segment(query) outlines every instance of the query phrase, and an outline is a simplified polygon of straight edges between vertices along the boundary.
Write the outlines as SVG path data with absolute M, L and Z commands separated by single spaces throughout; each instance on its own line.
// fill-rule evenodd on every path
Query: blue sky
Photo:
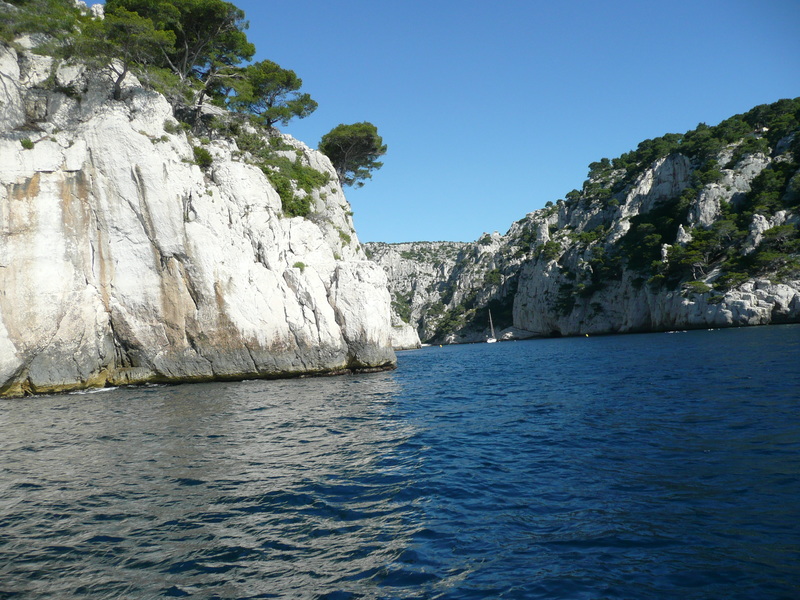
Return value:
M 484 232 L 505 232 L 513 221 L 582 185 L 591 161 L 616 157 L 645 139 L 694 128 L 701 121 L 710 125 L 764 103 L 800 95 L 800 0 L 604 0 L 499 1 L 453 0 L 295 0 L 291 1 L 233 0 L 248 15 L 248 36 L 258 49 L 256 60 L 269 59 L 296 72 L 319 106 L 315 113 L 282 129 L 313 147 L 337 123 L 374 122 L 388 147 L 383 166 L 362 189 L 346 189 L 361 241 L 475 240 Z

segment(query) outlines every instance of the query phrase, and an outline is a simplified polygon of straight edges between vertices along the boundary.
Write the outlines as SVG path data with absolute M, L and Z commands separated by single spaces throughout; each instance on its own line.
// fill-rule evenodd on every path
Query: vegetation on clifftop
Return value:
M 225 0 L 106 0 L 103 19 L 76 7 L 73 0 L 0 0 L 0 40 L 10 43 L 25 33 L 31 35 L 38 51 L 66 60 L 77 60 L 111 75 L 114 99 L 121 100 L 126 79 L 132 73 L 145 85 L 163 94 L 171 103 L 175 117 L 194 135 L 228 135 L 266 174 L 282 199 L 284 215 L 305 217 L 310 211 L 310 192 L 328 183 L 328 176 L 312 168 L 298 156 L 296 160 L 287 157 L 274 126 L 311 115 L 318 105 L 308 93 L 301 92 L 302 80 L 296 73 L 268 60 L 250 63 L 256 49 L 245 35 L 249 25 L 242 10 Z M 342 184 L 361 184 L 380 164 L 375 159 L 387 150 L 373 124 L 363 123 L 352 126 L 338 126 L 329 135 L 357 150 L 334 162 Z M 195 162 L 210 167 L 212 156 L 202 148 L 195 148 Z M 367 139 L 362 135 L 366 128 L 374 133 Z
M 704 124 L 684 134 L 670 134 L 640 143 L 636 149 L 612 160 L 605 159 L 589 164 L 589 174 L 580 191 L 574 190 L 566 196 L 565 209 L 600 210 L 601 225 L 578 232 L 562 229 L 551 232 L 554 238 L 538 247 L 538 255 L 545 260 L 556 260 L 566 279 L 550 306 L 559 314 L 568 315 L 581 300 L 591 304 L 591 297 L 611 282 L 620 280 L 627 271 L 639 285 L 647 285 L 653 290 L 681 290 L 687 294 L 721 294 L 749 279 L 765 277 L 782 282 L 800 276 L 800 231 L 797 220 L 783 224 L 781 215 L 799 215 L 800 205 L 800 97 L 760 106 L 710 127 Z M 630 217 L 627 232 L 616 243 L 607 243 L 612 222 L 620 220 L 619 208 L 644 171 L 670 156 L 684 155 L 692 166 L 688 186 L 677 195 L 659 202 L 649 210 Z M 749 184 L 749 190 L 735 194 L 730 202 L 721 201 L 712 223 L 704 225 L 690 218 L 690 212 L 706 194 L 716 194 L 715 188 L 725 188 L 719 197 L 731 196 L 730 170 L 745 165 L 748 160 L 767 164 Z M 754 225 L 759 219 L 770 226 L 757 241 Z M 575 261 L 575 253 L 584 256 L 582 269 L 570 271 L 568 265 Z

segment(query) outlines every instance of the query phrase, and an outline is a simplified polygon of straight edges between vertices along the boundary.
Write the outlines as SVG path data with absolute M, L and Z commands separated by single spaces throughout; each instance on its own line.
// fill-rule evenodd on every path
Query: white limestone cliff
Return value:
M 383 271 L 364 256 L 354 231 L 348 205 L 327 158 L 285 135 L 283 141 L 295 147 L 294 158 L 331 175 L 330 183 L 312 192 L 312 209 L 307 218 L 282 216 L 280 197 L 260 169 L 247 163 L 233 140 L 219 136 L 205 144 L 215 159 L 205 171 L 195 164 L 191 140 L 175 126 L 170 106 L 162 96 L 142 88 L 130 77 L 122 101 L 111 101 L 108 79 L 0 44 L 0 395 L 16 395 L 118 384 L 286 376 L 392 367 L 395 359 L 390 343 L 390 298 Z M 60 91 L 43 89 L 45 78 L 53 76 Z
M 421 347 L 420 339 L 417 330 L 409 323 L 395 321 L 392 325 L 390 339 L 393 349 L 398 350 L 406 350 L 417 349 Z
M 650 285 L 643 270 L 632 267 L 622 242 L 634 222 L 669 204 L 695 185 L 695 163 L 678 152 L 654 161 L 604 202 L 583 193 L 569 201 L 562 200 L 529 214 L 512 225 L 504 236 L 484 234 L 476 243 L 458 244 L 458 253 L 446 262 L 441 255 L 453 243 L 369 244 L 370 256 L 385 269 L 394 299 L 403 301 L 410 323 L 416 327 L 424 343 L 464 343 L 484 341 L 488 335 L 488 309 L 492 312 L 499 339 L 519 339 L 532 336 L 574 335 L 800 322 L 800 282 L 795 271 L 773 272 L 741 277 L 732 285 L 716 286 L 721 274 L 716 268 L 698 270 L 693 279 L 676 286 Z M 697 232 L 725 218 L 724 212 L 744 202 L 755 178 L 767 167 L 793 163 L 789 140 L 781 140 L 769 156 L 761 152 L 742 155 L 735 164 L 730 164 L 736 147 L 726 148 L 718 158 L 719 178 L 701 187 L 686 209 L 686 222 L 678 226 L 674 239 L 662 240 L 661 262 L 668 266 L 671 246 L 686 246 Z M 744 257 L 758 251 L 768 229 L 800 223 L 798 211 L 780 210 L 771 215 L 752 214 L 746 236 L 733 251 Z M 794 199 L 800 196 L 800 170 L 791 177 L 785 195 Z M 620 260 L 617 270 L 596 276 L 593 270 L 615 259 Z M 618 175 L 611 172 L 611 185 Z M 795 199 L 785 205 L 796 206 Z M 597 183 L 590 179 L 587 188 Z
M 647 285 L 636 270 L 624 269 L 618 279 L 604 280 L 601 288 L 587 295 L 576 294 L 575 281 L 591 281 L 593 246 L 609 252 L 628 230 L 633 217 L 647 214 L 665 200 L 676 197 L 689 186 L 692 174 L 684 156 L 672 155 L 649 167 L 621 200 L 613 215 L 604 219 L 609 225 L 609 233 L 586 245 L 580 244 L 571 231 L 560 230 L 561 249 L 557 258 L 540 255 L 524 262 L 518 273 L 518 287 L 514 299 L 513 322 L 516 327 L 543 335 L 572 335 L 754 325 L 800 321 L 800 281 L 755 277 L 723 292 L 711 292 L 718 273 L 713 271 L 698 275 L 697 286 L 668 289 Z M 722 206 L 740 201 L 750 189 L 750 183 L 771 161 L 766 155 L 746 156 L 734 167 L 721 170 L 721 182 L 706 185 L 688 209 L 688 221 L 694 227 L 707 227 L 720 219 Z M 751 234 L 739 250 L 743 256 L 757 247 L 765 230 L 785 222 L 787 217 L 784 210 L 771 219 L 755 213 L 750 229 Z M 558 220 L 574 222 L 576 213 L 584 215 L 579 219 L 587 223 L 600 208 L 561 204 L 560 212 L 571 215 Z M 547 216 L 548 209 L 529 215 L 526 227 L 530 228 Z M 684 244 L 691 238 L 692 228 L 688 232 L 681 226 L 673 243 Z M 564 296 L 565 287 L 572 290 L 567 303 L 559 302 Z M 662 261 L 666 262 L 668 244 L 662 247 Z M 680 167 L 663 168 L 671 161 L 681 163 Z M 649 181 L 660 180 L 662 185 L 648 185 Z

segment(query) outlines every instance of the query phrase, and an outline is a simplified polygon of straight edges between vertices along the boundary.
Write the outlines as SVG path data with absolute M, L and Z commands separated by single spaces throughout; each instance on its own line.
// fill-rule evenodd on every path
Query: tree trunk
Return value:
M 118 75 L 114 83 L 113 95 L 113 99 L 117 101 L 121 99 L 122 92 L 121 89 L 122 84 L 127 74 L 128 70 L 128 66 L 124 64 L 122 71 L 116 75 Z

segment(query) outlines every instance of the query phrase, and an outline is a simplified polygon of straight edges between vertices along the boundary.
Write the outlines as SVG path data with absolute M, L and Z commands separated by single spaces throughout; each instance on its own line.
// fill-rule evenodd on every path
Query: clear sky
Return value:
M 345 189 L 354 211 L 356 228 L 361 241 L 475 240 L 484 232 L 505 232 L 515 220 L 582 185 L 591 161 L 619 156 L 645 139 L 694 128 L 700 121 L 712 125 L 759 104 L 800 96 L 800 0 L 548 0 L 295 0 L 289 1 L 231 0 L 245 12 L 250 23 L 248 36 L 257 48 L 256 60 L 269 59 L 296 72 L 320 108 L 306 119 L 294 121 L 282 129 L 313 147 L 336 124 L 369 121 L 376 125 L 389 149 L 382 167 L 362 189 Z

